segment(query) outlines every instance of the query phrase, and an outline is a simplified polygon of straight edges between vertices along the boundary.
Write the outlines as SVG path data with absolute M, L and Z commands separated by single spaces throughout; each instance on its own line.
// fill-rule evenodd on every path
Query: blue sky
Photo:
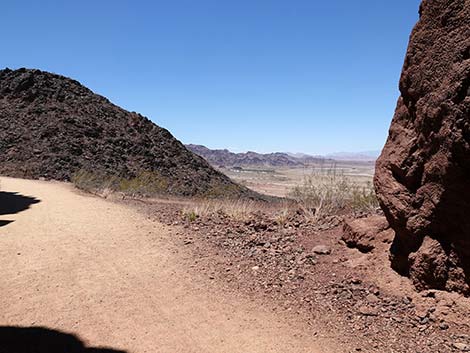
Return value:
M 2 4 L 0 25 L 3 52 L 0 57 L 0 67 L 21 68 L 38 68 L 72 77 L 126 109 L 142 113 L 186 143 L 204 144 L 213 148 L 225 147 L 237 151 L 253 150 L 261 152 L 286 151 L 320 154 L 338 151 L 359 151 L 380 149 L 385 141 L 398 95 L 398 81 L 410 32 L 418 17 L 419 0 L 332 0 L 326 1 L 304 0 L 243 0 L 101 1 L 9 1 Z

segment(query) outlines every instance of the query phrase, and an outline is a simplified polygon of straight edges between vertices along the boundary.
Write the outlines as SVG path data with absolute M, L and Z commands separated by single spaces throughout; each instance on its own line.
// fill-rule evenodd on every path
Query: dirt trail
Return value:
M 218 292 L 214 281 L 200 277 L 184 266 L 184 254 L 173 245 L 169 229 L 124 206 L 75 192 L 69 184 L 1 178 L 0 207 L 0 267 L 3 275 L 0 281 L 0 326 L 42 326 L 76 335 L 89 346 L 105 346 L 129 352 L 255 352 L 331 352 L 301 328 L 296 329 L 281 317 L 253 302 Z M 6 192 L 14 192 L 41 200 L 28 208 L 5 206 Z M 20 196 L 8 194 L 9 202 Z

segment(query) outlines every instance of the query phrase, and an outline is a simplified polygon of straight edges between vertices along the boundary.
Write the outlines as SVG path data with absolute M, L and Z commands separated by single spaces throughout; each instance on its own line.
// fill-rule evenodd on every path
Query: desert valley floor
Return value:
M 295 187 L 303 184 L 306 179 L 320 175 L 325 175 L 333 173 L 343 176 L 351 182 L 361 186 L 371 186 L 374 173 L 374 161 L 326 161 L 322 164 L 314 164 L 302 167 L 276 167 L 270 166 L 264 167 L 260 166 L 254 167 L 227 167 L 218 169 L 233 180 L 252 189 L 260 193 L 280 197 L 286 197 Z

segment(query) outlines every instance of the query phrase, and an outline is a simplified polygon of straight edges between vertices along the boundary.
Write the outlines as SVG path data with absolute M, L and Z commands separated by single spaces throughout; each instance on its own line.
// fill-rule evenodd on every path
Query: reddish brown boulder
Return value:
M 357 249 L 362 252 L 366 253 L 372 251 L 376 246 L 376 242 L 386 242 L 388 237 L 389 232 L 385 232 L 389 226 L 387 220 L 382 216 L 368 216 L 370 217 L 355 219 L 345 220 L 343 226 L 343 232 L 342 239 L 348 247 Z
M 392 267 L 404 275 L 409 275 L 419 288 L 432 288 L 453 290 L 469 294 L 470 272 L 470 2 L 465 0 L 424 0 L 420 8 L 420 19 L 412 33 L 400 81 L 400 97 L 390 129 L 388 139 L 376 166 L 375 185 L 382 208 L 391 226 L 396 233 L 391 250 Z

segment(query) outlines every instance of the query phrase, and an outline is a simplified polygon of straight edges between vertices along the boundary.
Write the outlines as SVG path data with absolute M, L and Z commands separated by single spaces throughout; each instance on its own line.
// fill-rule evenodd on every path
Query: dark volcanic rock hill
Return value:
M 315 163 L 321 163 L 327 161 L 332 162 L 332 160 L 328 160 L 323 158 L 305 155 L 301 157 L 297 157 L 284 153 L 280 152 L 263 154 L 254 152 L 238 153 L 234 153 L 226 149 L 210 149 L 201 145 L 190 144 L 185 146 L 193 152 L 201 156 L 214 166 L 226 167 L 243 166 L 291 167 L 299 167 Z
M 409 275 L 419 289 L 431 287 L 470 294 L 470 0 L 424 0 L 420 8 L 420 19 L 412 33 L 400 81 L 401 94 L 391 126 L 388 139 L 376 166 L 375 184 L 382 207 L 389 222 L 396 234 L 391 251 L 392 266 L 402 274 Z
M 161 128 L 139 114 L 122 109 L 73 80 L 65 77 L 37 70 L 20 69 L 14 71 L 7 69 L 0 71 L 0 174 L 17 177 L 32 178 L 44 178 L 60 180 L 70 180 L 73 174 L 80 170 L 128 179 L 134 178 L 141 173 L 152 173 L 165 181 L 165 192 L 181 195 L 226 194 L 236 195 L 249 193 L 246 189 L 233 183 L 230 179 L 212 168 L 205 160 L 189 151 L 165 129 Z

